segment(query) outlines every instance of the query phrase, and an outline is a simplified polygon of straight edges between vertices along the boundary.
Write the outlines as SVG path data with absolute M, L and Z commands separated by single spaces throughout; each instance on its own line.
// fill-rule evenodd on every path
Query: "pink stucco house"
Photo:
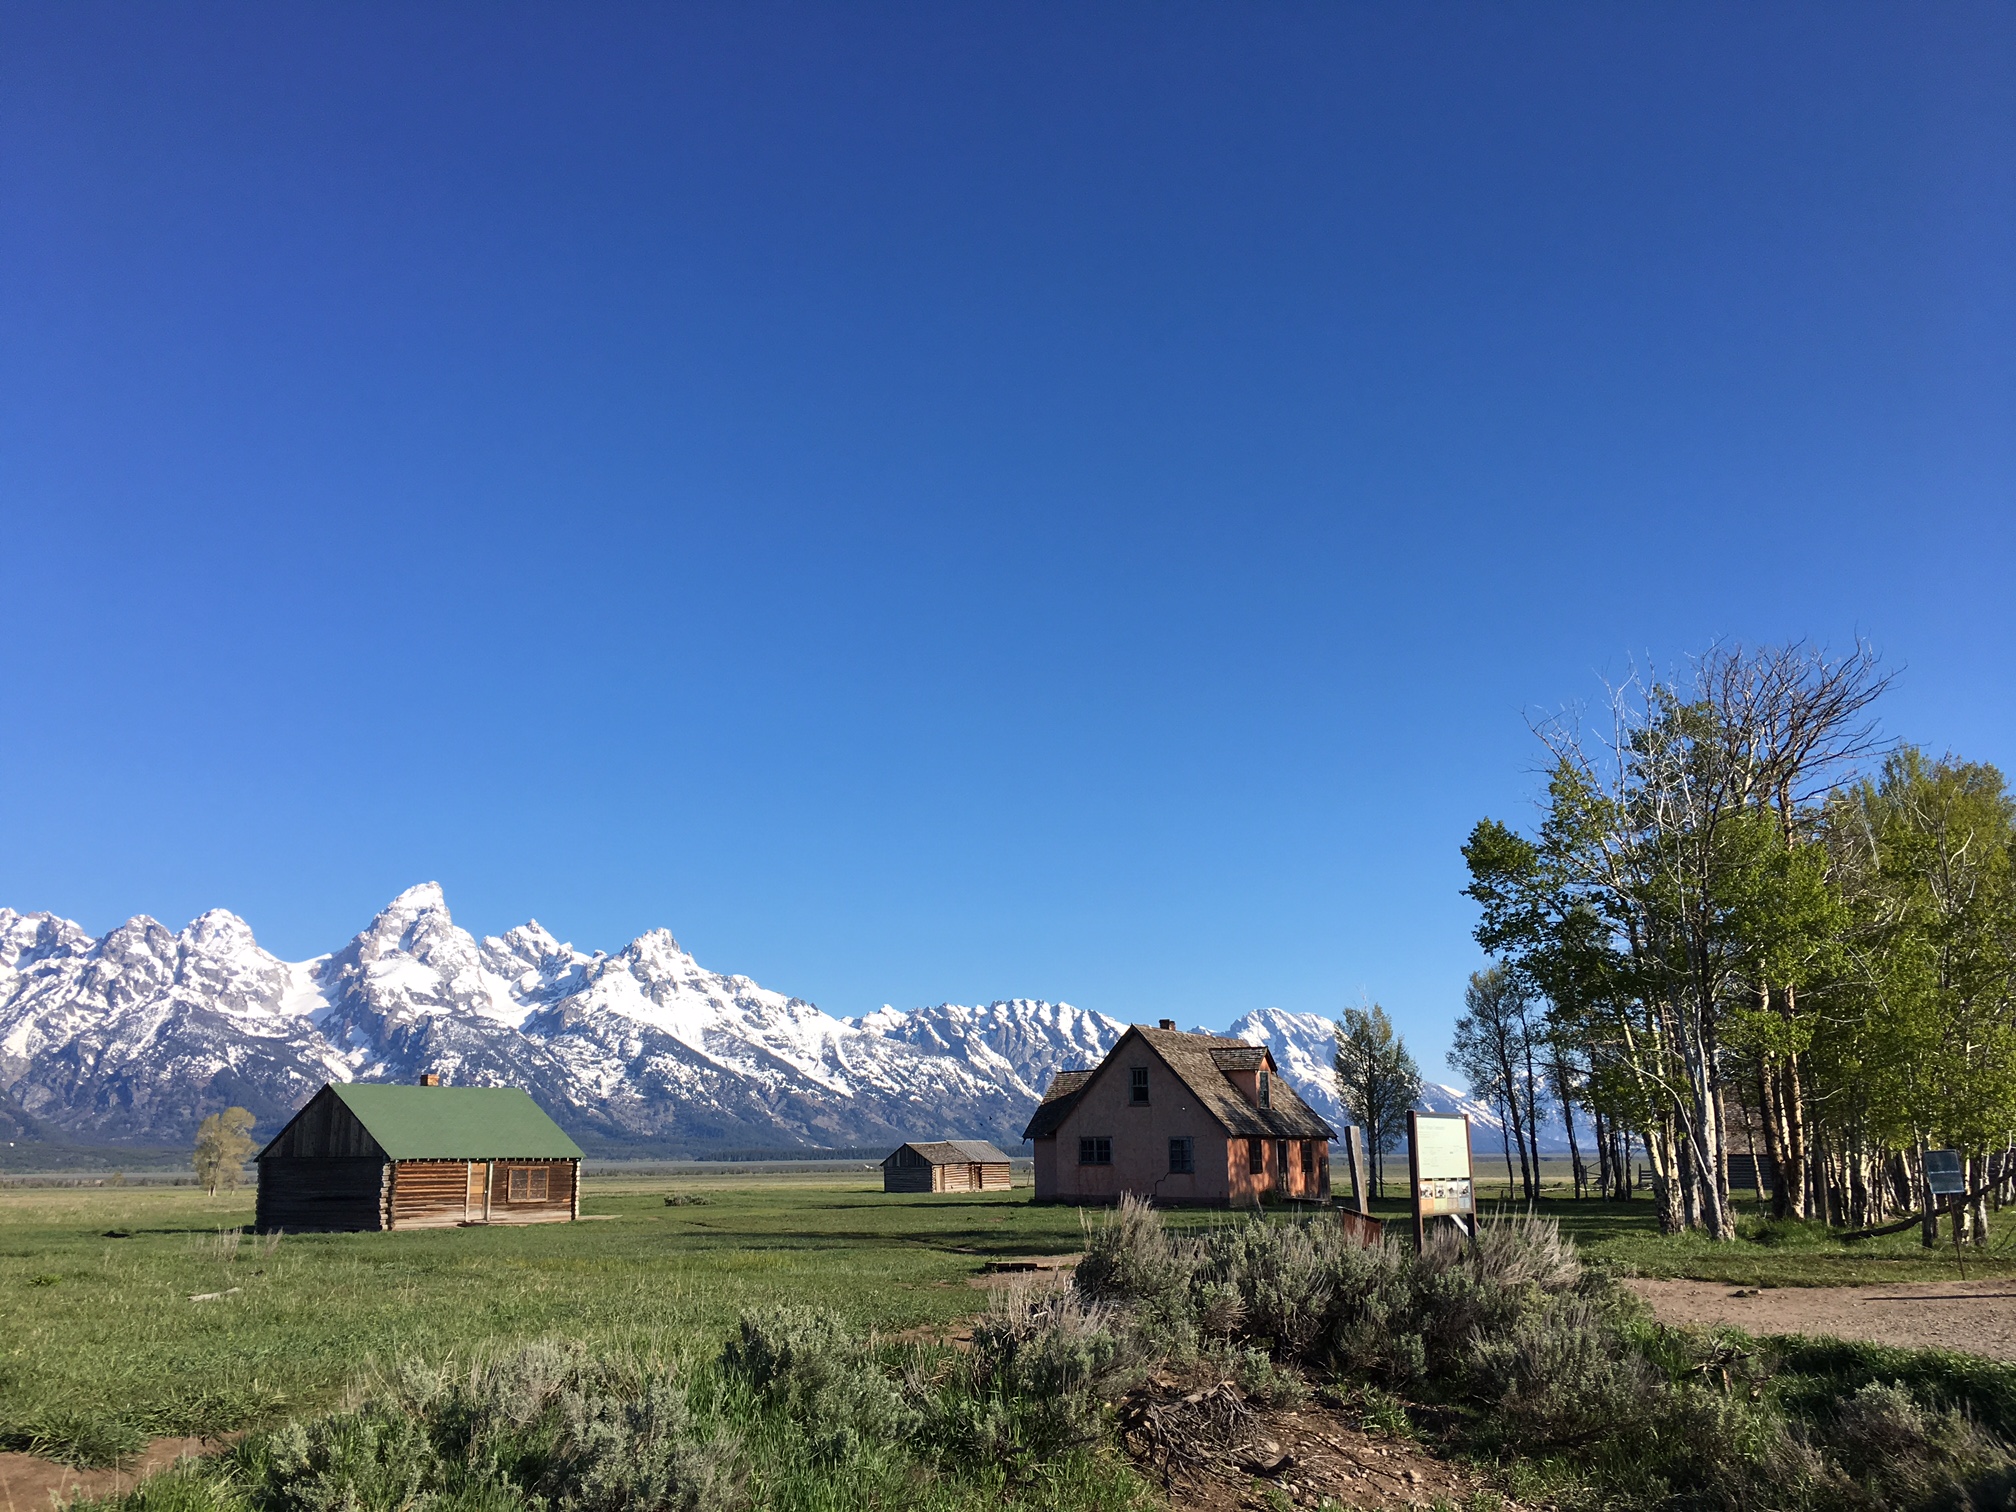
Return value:
M 1023 1133 L 1035 1149 L 1035 1196 L 1038 1201 L 1111 1202 L 1128 1193 L 1161 1204 L 1247 1205 L 1269 1196 L 1325 1200 L 1330 1192 L 1328 1146 L 1335 1134 L 1278 1075 L 1268 1049 L 1234 1040 L 1179 1031 L 1166 1019 L 1159 1028 L 1131 1027 L 1096 1069 L 1059 1072 Z

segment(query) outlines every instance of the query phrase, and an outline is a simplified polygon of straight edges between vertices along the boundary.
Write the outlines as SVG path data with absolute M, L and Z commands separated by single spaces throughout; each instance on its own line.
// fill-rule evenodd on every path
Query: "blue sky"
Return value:
M 1891 732 L 2007 766 L 2016 760 L 2009 673 L 2016 605 L 2016 12 L 2005 6 L 515 5 L 7 5 L 0 25 L 0 513 L 9 567 L 0 613 L 11 686 L 0 725 L 0 902 L 86 923 L 232 907 L 283 956 L 336 947 L 403 886 L 438 878 L 463 924 L 493 932 L 532 916 L 588 949 L 664 924 L 702 959 L 843 1012 L 1014 994 L 1220 1025 L 1247 1009 L 1384 1001 L 1436 1071 L 1466 973 L 1478 964 L 1457 846 L 1479 816 L 1528 817 L 1537 753 L 1524 718 L 1721 638 L 1871 640 L 1903 677 L 1883 709 Z

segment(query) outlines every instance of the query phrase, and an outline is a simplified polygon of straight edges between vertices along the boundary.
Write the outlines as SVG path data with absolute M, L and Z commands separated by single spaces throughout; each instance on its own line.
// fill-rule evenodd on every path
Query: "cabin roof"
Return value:
M 1024 1131 L 1025 1140 L 1052 1136 L 1076 1103 L 1079 1095 L 1095 1074 L 1091 1069 L 1072 1069 L 1057 1073 Z
M 584 1153 L 523 1089 L 514 1088 L 435 1087 L 382 1083 L 330 1084 L 330 1088 L 391 1159 L 580 1159 Z
M 885 1162 L 903 1149 L 911 1149 L 933 1165 L 978 1163 L 1009 1163 L 1010 1157 L 989 1142 L 978 1140 L 946 1140 L 931 1142 L 909 1141 L 885 1158 Z
M 1135 1038 L 1149 1046 L 1231 1136 L 1335 1139 L 1335 1131 L 1313 1112 L 1272 1065 L 1272 1057 L 1265 1047 L 1205 1034 L 1132 1026 L 1096 1070 L 1065 1072 L 1055 1078 L 1024 1132 L 1027 1139 L 1053 1136 L 1089 1084 Z M 1257 1107 L 1230 1079 L 1228 1072 L 1270 1069 L 1270 1108 Z

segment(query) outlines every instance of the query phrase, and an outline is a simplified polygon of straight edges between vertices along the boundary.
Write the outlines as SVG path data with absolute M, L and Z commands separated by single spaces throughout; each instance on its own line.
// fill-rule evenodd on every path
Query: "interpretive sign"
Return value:
M 1474 1237 L 1475 1205 L 1468 1117 L 1460 1114 L 1427 1114 L 1410 1111 L 1408 1117 L 1410 1181 L 1417 1248 L 1425 1247 L 1427 1219 L 1445 1215 Z
M 1927 1151 L 1924 1157 L 1925 1177 L 1930 1195 L 1936 1198 L 1964 1196 L 1966 1192 L 1964 1163 L 1960 1151 L 1948 1149 Z

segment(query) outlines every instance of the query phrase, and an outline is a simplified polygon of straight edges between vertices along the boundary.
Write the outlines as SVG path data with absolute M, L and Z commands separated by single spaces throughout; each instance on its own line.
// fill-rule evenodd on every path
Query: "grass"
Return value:
M 709 1196 L 705 1204 L 667 1207 L 665 1180 L 591 1186 L 584 1212 L 607 1221 L 537 1227 L 286 1236 L 268 1253 L 260 1239 L 219 1237 L 252 1219 L 249 1199 L 207 1199 L 193 1189 L 38 1189 L 0 1193 L 0 1436 L 62 1452 L 66 1440 L 131 1446 L 152 1435 L 218 1434 L 327 1404 L 358 1370 L 400 1359 L 548 1337 L 672 1354 L 716 1348 L 742 1309 L 783 1298 L 830 1309 L 860 1328 L 888 1332 L 941 1325 L 974 1311 L 985 1299 L 966 1283 L 990 1257 L 1075 1251 L 1081 1231 L 1075 1210 L 1031 1207 L 1025 1193 L 936 1198 L 881 1195 L 860 1174 L 679 1185 Z
M 1077 1252 L 1083 1239 L 1077 1210 L 1031 1205 L 1028 1191 L 944 1197 L 885 1196 L 868 1172 L 593 1178 L 580 1225 L 285 1237 L 275 1246 L 230 1232 L 251 1221 L 250 1195 L 207 1200 L 195 1189 L 156 1186 L 0 1190 L 0 1447 L 29 1448 L 82 1463 L 105 1463 L 155 1436 L 212 1435 L 269 1425 L 332 1406 L 355 1378 L 407 1358 L 438 1359 L 555 1337 L 603 1351 L 711 1359 L 743 1310 L 783 1300 L 831 1310 L 857 1329 L 887 1335 L 942 1328 L 981 1309 L 985 1294 L 968 1284 L 991 1259 Z M 1770 1286 L 1950 1279 L 1952 1251 L 1924 1251 L 1911 1233 L 1849 1247 L 1812 1228 L 1750 1222 L 1746 1237 L 1728 1246 L 1655 1234 L 1650 1203 L 1609 1204 L 1550 1197 L 1540 1203 L 1592 1260 L 1623 1273 Z M 1968 1256 L 1968 1275 L 2016 1275 L 2016 1247 Z M 1224 1222 L 1222 1214 L 1171 1214 L 1175 1227 Z M 1405 1204 L 1390 1199 L 1374 1205 L 1385 1219 L 1405 1221 Z M 707 1199 L 671 1207 L 673 1191 Z
M 1745 1286 L 1798 1287 L 1952 1281 L 1958 1275 L 1948 1227 L 1943 1229 L 1941 1247 L 1923 1248 L 1917 1230 L 1845 1244 L 1822 1224 L 1773 1221 L 1748 1198 L 1737 1203 L 1739 1238 L 1722 1244 L 1698 1235 L 1660 1236 L 1651 1200 L 1643 1198 L 1619 1203 L 1549 1194 L 1533 1205 L 1538 1213 L 1556 1220 L 1587 1260 L 1621 1275 L 1661 1279 L 1691 1279 Z M 1993 1241 L 1987 1250 L 1965 1249 L 1965 1272 L 1968 1279 L 2016 1278 L 2016 1212 L 1990 1215 Z M 1487 1212 L 1524 1211 L 1526 1206 L 1499 1181 L 1478 1183 Z M 1372 1202 L 1373 1212 L 1393 1225 L 1409 1222 L 1407 1203 L 1389 1197 Z

